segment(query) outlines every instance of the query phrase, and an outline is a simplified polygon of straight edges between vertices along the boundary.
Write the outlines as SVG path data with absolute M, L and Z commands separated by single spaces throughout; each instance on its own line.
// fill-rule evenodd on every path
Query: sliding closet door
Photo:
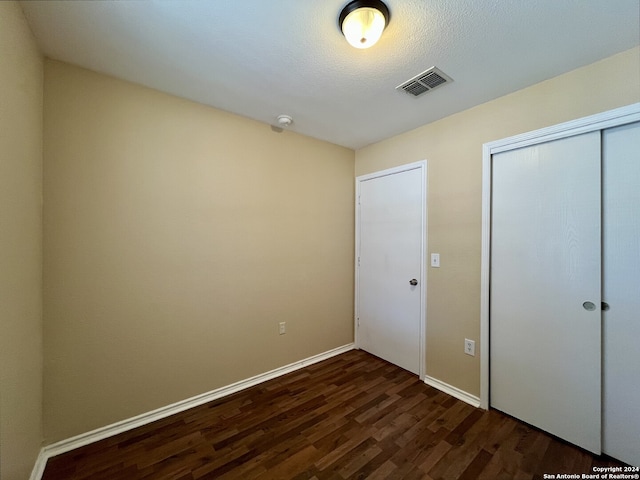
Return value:
M 593 452 L 599 453 L 601 440 L 601 261 L 600 132 L 594 132 L 493 155 L 492 170 L 492 223 L 490 321 L 490 402 L 492 406 Z
M 612 456 L 632 465 L 640 465 L 640 348 L 637 344 L 640 340 L 640 123 L 636 123 L 603 131 L 603 299 L 609 306 L 609 310 L 603 311 L 603 451 Z

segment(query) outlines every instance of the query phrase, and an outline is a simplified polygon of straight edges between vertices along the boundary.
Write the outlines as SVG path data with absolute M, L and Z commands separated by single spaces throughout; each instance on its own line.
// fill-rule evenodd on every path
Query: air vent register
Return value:
M 436 67 L 432 67 L 427 70 L 419 74 L 395 88 L 396 90 L 403 91 L 415 97 L 420 96 L 428 92 L 445 84 L 453 81 L 451 78 Z

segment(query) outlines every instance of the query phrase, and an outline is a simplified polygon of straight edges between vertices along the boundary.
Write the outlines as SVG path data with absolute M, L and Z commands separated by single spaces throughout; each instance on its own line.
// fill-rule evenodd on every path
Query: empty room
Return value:
M 0 1 L 0 480 L 161 479 L 428 479 L 640 478 L 640 222 L 640 2 L 636 0 L 245 0 L 35 1 Z

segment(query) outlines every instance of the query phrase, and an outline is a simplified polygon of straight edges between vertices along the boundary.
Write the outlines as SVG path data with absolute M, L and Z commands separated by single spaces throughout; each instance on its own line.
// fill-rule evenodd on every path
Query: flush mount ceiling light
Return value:
M 340 13 L 339 20 L 339 25 L 343 34 L 347 40 L 353 47 L 361 49 L 368 48 L 375 44 L 381 38 L 382 33 L 389 21 L 390 15 L 387 7 L 381 0 L 354 0 L 347 4 Z

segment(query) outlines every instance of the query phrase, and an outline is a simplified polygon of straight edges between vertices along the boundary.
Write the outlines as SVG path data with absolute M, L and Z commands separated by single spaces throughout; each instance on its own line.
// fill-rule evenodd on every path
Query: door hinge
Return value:
M 357 258 L 357 264 L 359 268 L 360 265 L 360 257 Z
M 359 328 L 360 324 L 360 320 L 358 316 L 357 321 L 357 325 Z

